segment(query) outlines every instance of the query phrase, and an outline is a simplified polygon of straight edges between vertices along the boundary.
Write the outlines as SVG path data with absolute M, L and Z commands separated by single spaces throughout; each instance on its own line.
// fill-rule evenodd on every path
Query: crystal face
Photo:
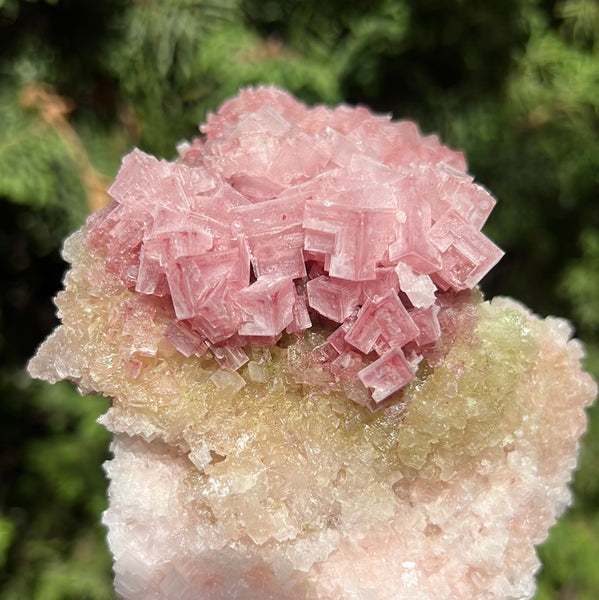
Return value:
M 180 147 L 180 160 L 169 164 L 136 150 L 126 157 L 110 192 L 115 201 L 65 242 L 63 257 L 72 264 L 56 302 L 62 323 L 28 364 L 32 376 L 75 381 L 83 393 L 105 393 L 113 402 L 101 421 L 114 434 L 113 459 L 108 464 L 110 505 L 104 516 L 114 563 L 116 590 L 123 599 L 300 599 L 304 600 L 505 599 L 531 597 L 538 563 L 534 549 L 571 500 L 568 485 L 586 423 L 584 409 L 596 396 L 596 384 L 580 368 L 582 349 L 565 320 L 538 318 L 511 299 L 484 300 L 475 285 L 502 254 L 480 231 L 496 201 L 467 174 L 463 156 L 441 145 L 436 136 L 422 137 L 414 124 L 377 116 L 362 108 L 308 109 L 281 90 L 244 90 L 207 119 L 201 138 Z

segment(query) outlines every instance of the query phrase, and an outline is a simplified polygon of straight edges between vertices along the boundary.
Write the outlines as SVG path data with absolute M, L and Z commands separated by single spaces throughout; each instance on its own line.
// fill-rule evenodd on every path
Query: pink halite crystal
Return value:
M 413 123 L 394 123 L 363 108 L 309 109 L 281 90 L 242 90 L 201 128 L 207 136 L 180 146 L 181 160 L 170 164 L 134 150 L 127 158 L 111 190 L 114 202 L 65 242 L 63 256 L 72 264 L 56 302 L 62 322 L 28 365 L 33 377 L 74 380 L 83 393 L 103 393 L 113 401 L 101 421 L 114 435 L 114 459 L 108 463 L 110 506 L 103 516 L 114 561 L 116 592 L 126 600 L 509 600 L 531 598 L 538 561 L 534 548 L 571 500 L 567 487 L 585 424 L 584 409 L 597 395 L 593 380 L 580 369 L 582 350 L 566 322 L 555 318 L 539 319 L 509 298 L 484 302 L 475 285 L 502 254 L 480 231 L 495 201 L 466 174 L 463 155 L 441 145 L 435 136 L 422 137 Z
M 465 173 L 463 156 L 441 145 L 435 136 L 422 138 L 413 124 L 391 121 L 361 108 L 307 108 L 286 93 L 272 88 L 245 89 L 201 127 L 208 137 L 183 147 L 179 163 L 162 162 L 137 150 L 127 156 L 110 192 L 115 202 L 91 226 L 87 236 L 88 247 L 102 252 L 123 283 L 142 294 L 170 298 L 177 321 L 166 331 L 166 339 L 185 355 L 217 343 L 223 352 L 247 343 L 273 344 L 286 330 L 300 335 L 318 315 L 340 325 L 355 319 L 351 327 L 343 329 L 351 356 L 361 352 L 363 368 L 358 378 L 372 390 L 373 408 L 409 383 L 416 374 L 404 355 L 406 345 L 418 339 L 427 341 L 412 347 L 412 353 L 439 340 L 436 314 L 420 310 L 415 322 L 409 313 L 436 305 L 439 293 L 473 289 L 503 253 L 479 231 L 494 205 L 494 199 Z M 307 306 L 298 300 L 298 288 L 306 288 Z M 380 356 L 373 364 L 372 350 Z

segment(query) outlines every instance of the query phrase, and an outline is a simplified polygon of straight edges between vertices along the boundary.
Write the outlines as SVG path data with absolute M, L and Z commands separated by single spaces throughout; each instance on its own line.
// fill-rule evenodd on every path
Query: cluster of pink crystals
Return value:
M 328 364 L 360 360 L 359 380 L 371 391 L 375 406 L 412 381 L 421 355 L 440 338 L 438 294 L 472 289 L 503 254 L 480 230 L 496 201 L 466 173 L 463 155 L 442 146 L 436 136 L 422 137 L 412 122 L 395 122 L 361 108 L 319 106 L 309 109 L 285 92 L 272 88 L 246 89 L 206 120 L 202 137 L 180 147 L 180 161 L 167 163 L 136 150 L 126 157 L 110 193 L 115 201 L 92 222 L 87 239 L 88 247 L 104 251 L 108 267 L 128 286 L 142 294 L 171 300 L 176 318 L 166 330 L 166 339 L 185 356 L 200 355 L 210 349 L 221 366 L 235 370 L 249 360 L 243 348 L 248 344 L 276 344 L 284 332 L 298 335 L 312 326 L 315 315 L 338 324 L 319 354 Z

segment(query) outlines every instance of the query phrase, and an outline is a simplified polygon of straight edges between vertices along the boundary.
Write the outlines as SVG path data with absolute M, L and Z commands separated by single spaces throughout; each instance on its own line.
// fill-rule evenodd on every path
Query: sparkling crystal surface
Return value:
M 532 597 L 539 562 L 534 549 L 572 499 L 568 487 L 586 421 L 584 410 L 597 395 L 595 383 L 581 368 L 582 349 L 565 320 L 538 317 L 511 299 L 484 300 L 475 285 L 502 252 L 479 232 L 495 201 L 466 174 L 463 155 L 443 147 L 435 136 L 422 137 L 414 124 L 377 116 L 362 108 L 308 109 L 280 89 L 243 90 L 206 121 L 202 137 L 182 147 L 181 161 L 168 164 L 136 150 L 127 157 L 111 191 L 115 202 L 66 240 L 63 255 L 72 264 L 56 302 L 62 323 L 28 364 L 31 375 L 51 381 L 70 379 L 85 393 L 102 393 L 113 400 L 101 422 L 114 433 L 113 458 L 108 464 L 110 505 L 105 515 L 118 595 L 128 600 L 396 600 L 400 598 L 505 600 Z
M 126 157 L 110 191 L 114 203 L 90 222 L 85 241 L 90 250 L 100 252 L 122 283 L 142 294 L 172 302 L 175 323 L 168 329 L 167 340 L 186 356 L 196 351 L 196 340 L 227 355 L 247 343 L 270 345 L 286 332 L 300 335 L 321 317 L 340 325 L 358 319 L 348 332 L 349 348 L 339 360 L 346 363 L 361 353 L 364 369 L 376 359 L 379 364 L 357 378 L 370 389 L 373 410 L 414 379 L 415 370 L 399 360 L 415 337 L 436 342 L 440 331 L 425 320 L 420 331 L 408 311 L 438 305 L 438 294 L 472 289 L 504 253 L 480 231 L 496 201 L 466 173 L 463 156 L 441 145 L 436 136 L 422 137 L 414 125 L 346 106 L 330 109 L 320 106 L 310 109 L 282 91 L 271 88 L 246 89 L 225 105 L 201 127 L 207 136 L 181 146 L 179 162 L 161 161 L 136 149 Z M 379 355 L 391 350 L 395 360 L 381 361 L 367 355 L 374 350 Z M 244 361 L 226 360 L 224 365 L 233 368 Z M 409 350 L 423 357 L 421 344 Z M 401 333 L 391 333 L 402 321 Z

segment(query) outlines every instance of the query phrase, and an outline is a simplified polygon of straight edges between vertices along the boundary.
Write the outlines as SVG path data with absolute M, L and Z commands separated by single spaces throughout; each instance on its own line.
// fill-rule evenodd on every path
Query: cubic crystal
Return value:
M 115 200 L 64 243 L 64 257 L 72 264 L 56 302 L 62 322 L 29 363 L 30 374 L 53 382 L 69 378 L 82 392 L 109 395 L 112 406 L 100 420 L 115 435 L 108 464 L 110 506 L 103 516 L 113 554 L 116 592 L 125 600 L 270 600 L 522 599 L 532 597 L 538 561 L 534 548 L 572 499 L 567 488 L 586 421 L 584 410 L 596 396 L 595 382 L 581 370 L 582 349 L 564 320 L 539 318 L 508 298 L 484 302 L 475 286 L 503 253 L 480 232 L 495 200 L 467 174 L 464 155 L 443 146 L 436 136 L 422 137 L 416 125 L 348 106 L 308 108 L 280 89 L 244 89 L 200 127 L 205 136 L 180 145 L 177 162 L 158 160 L 137 150 L 126 157 L 110 192 Z

